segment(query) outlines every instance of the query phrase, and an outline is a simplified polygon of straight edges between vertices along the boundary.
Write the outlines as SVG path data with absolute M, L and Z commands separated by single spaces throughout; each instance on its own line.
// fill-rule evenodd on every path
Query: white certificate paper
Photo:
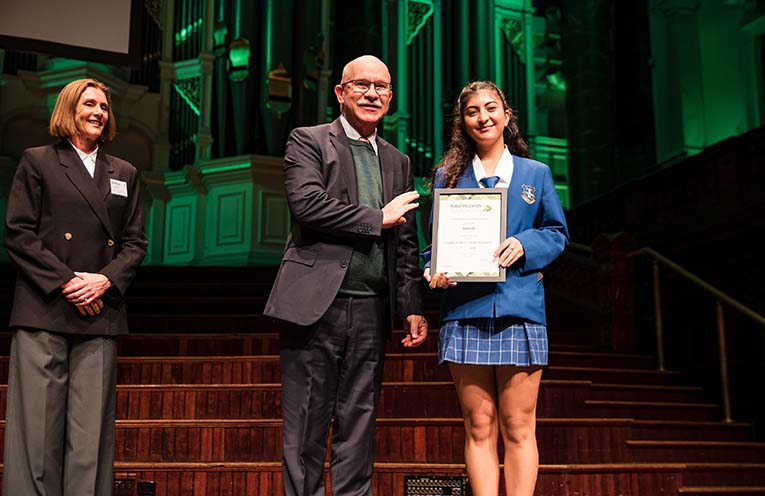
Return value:
M 434 189 L 433 242 L 431 268 L 433 272 L 444 272 L 452 281 L 500 282 L 505 280 L 505 269 L 499 266 L 493 253 L 505 238 L 507 189 L 502 188 L 472 188 L 468 189 Z

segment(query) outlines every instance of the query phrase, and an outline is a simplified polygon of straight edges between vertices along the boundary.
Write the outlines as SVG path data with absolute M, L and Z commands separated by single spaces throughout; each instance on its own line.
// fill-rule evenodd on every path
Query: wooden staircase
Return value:
M 120 339 L 117 406 L 116 469 L 119 478 L 154 482 L 155 495 L 242 495 L 275 496 L 281 493 L 281 437 L 278 338 L 274 323 L 260 314 L 273 277 L 273 269 L 239 268 L 143 268 L 128 298 L 133 334 Z M 765 443 L 752 442 L 749 423 L 722 423 L 720 406 L 694 378 L 677 371 L 657 372 L 652 355 L 601 352 L 585 344 L 575 332 L 552 330 L 550 364 L 544 372 L 538 408 L 538 439 L 541 463 L 536 494 L 540 496 L 746 495 L 765 494 Z M 376 438 L 375 495 L 402 496 L 405 476 L 464 475 L 464 432 L 460 411 L 447 368 L 436 364 L 437 326 L 424 346 L 412 351 L 401 348 L 399 330 L 388 345 Z M 0 334 L 0 418 L 4 418 L 9 334 Z M 10 280 L 5 276 L 0 311 L 3 319 L 9 308 Z M 439 320 L 432 299 L 428 317 L 433 326 Z M 0 423 L 0 446 L 4 435 L 4 423 Z

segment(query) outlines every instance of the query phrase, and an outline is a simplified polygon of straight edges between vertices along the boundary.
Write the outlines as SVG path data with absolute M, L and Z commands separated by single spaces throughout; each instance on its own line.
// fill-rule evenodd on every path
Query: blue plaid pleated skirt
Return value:
M 513 365 L 517 366 L 548 365 L 548 340 L 546 326 L 520 321 L 516 319 L 499 317 L 501 318 L 485 318 L 465 319 L 443 322 L 439 334 L 439 363 L 448 362 L 483 365 Z

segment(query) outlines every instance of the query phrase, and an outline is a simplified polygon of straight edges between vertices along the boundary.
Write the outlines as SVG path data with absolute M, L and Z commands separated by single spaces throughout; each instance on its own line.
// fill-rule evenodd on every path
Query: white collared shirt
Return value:
M 513 174 L 514 167 L 513 158 L 506 146 L 497 164 L 493 175 L 499 177 L 499 181 L 495 187 L 500 188 L 508 188 Z M 484 168 L 478 155 L 476 154 L 473 159 L 472 164 L 476 179 L 481 188 L 486 187 L 479 181 L 487 176 L 484 169 Z
M 362 137 L 358 131 L 351 125 L 345 117 L 341 113 L 340 120 L 342 125 L 344 129 L 346 135 L 349 139 L 358 140 Z M 373 134 L 364 138 L 369 141 L 373 148 L 376 155 L 378 155 L 378 150 L 376 140 L 376 129 Z
M 98 150 L 98 146 L 96 146 L 95 150 L 89 154 L 82 151 L 69 140 L 68 140 L 77 153 L 79 157 L 83 163 L 91 177 L 94 177 L 96 163 L 96 159 Z

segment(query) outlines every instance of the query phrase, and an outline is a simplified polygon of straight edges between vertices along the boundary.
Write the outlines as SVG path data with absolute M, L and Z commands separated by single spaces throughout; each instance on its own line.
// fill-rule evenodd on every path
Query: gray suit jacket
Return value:
M 10 326 L 80 334 L 117 335 L 128 331 L 123 295 L 144 255 L 147 243 L 144 233 L 139 207 L 139 174 L 129 163 L 99 151 L 96 160 L 95 178 L 90 176 L 76 152 L 66 140 L 57 144 L 28 149 L 23 154 L 11 187 L 6 215 L 5 245 L 18 273 Z M 74 277 L 74 271 L 100 273 L 111 279 L 112 287 L 102 296 L 105 306 L 100 315 L 84 317 L 61 294 L 60 285 Z M 110 179 L 127 183 L 127 196 L 111 193 Z
M 422 314 L 422 303 L 416 222 L 413 210 L 406 215 L 407 223 L 382 231 L 382 211 L 359 205 L 355 167 L 347 137 L 340 121 L 336 120 L 330 124 L 299 128 L 292 131 L 287 144 L 284 165 L 286 193 L 292 219 L 292 225 L 279 271 L 265 309 L 266 315 L 300 325 L 311 325 L 319 320 L 335 298 L 347 271 L 353 251 L 352 244 L 357 237 L 384 238 L 391 317 L 401 319 L 411 314 Z M 409 158 L 378 136 L 377 141 L 382 173 L 383 202 L 387 203 L 400 193 L 413 190 L 413 180 Z

